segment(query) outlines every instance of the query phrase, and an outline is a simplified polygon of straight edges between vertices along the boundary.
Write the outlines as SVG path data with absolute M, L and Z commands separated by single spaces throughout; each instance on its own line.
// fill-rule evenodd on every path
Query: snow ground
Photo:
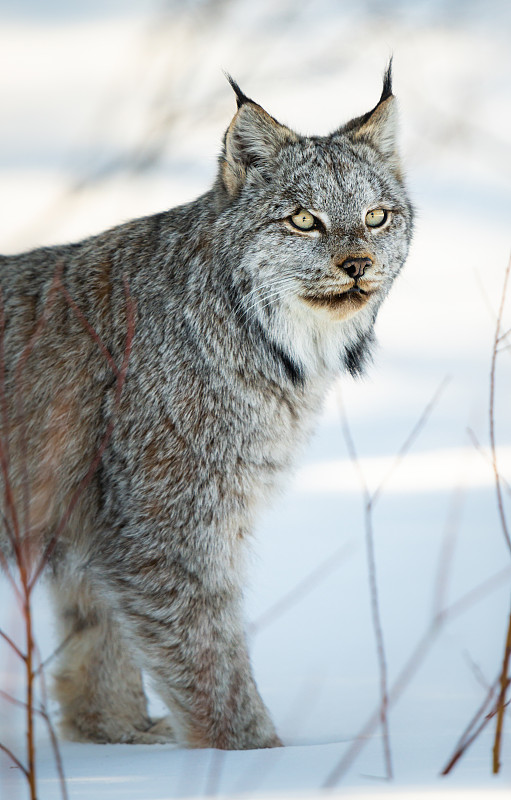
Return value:
M 374 367 L 361 383 L 343 379 L 339 388 L 369 490 L 376 489 L 432 396 L 445 378 L 449 379 L 411 450 L 387 481 L 373 513 L 380 602 L 391 687 L 429 625 L 441 593 L 447 607 L 487 580 L 487 590 L 445 623 L 389 717 L 396 781 L 385 783 L 380 732 L 376 729 L 340 784 L 344 797 L 508 797 L 511 784 L 511 737 L 508 718 L 502 775 L 490 777 L 491 723 L 448 779 L 437 777 L 496 674 L 502 657 L 511 573 L 500 575 L 510 561 L 498 522 L 490 465 L 466 434 L 469 426 L 486 450 L 488 443 L 488 376 L 495 316 L 510 250 L 511 11 L 507 2 L 391 2 L 379 10 L 366 3 L 224 2 L 173 3 L 166 17 L 155 3 L 45 3 L 0 5 L 0 52 L 6 65 L 0 72 L 0 251 L 7 252 L 83 236 L 139 214 L 150 213 L 194 197 L 211 183 L 221 135 L 233 112 L 233 99 L 220 71 L 224 67 L 275 116 L 302 131 L 322 133 L 372 106 L 380 91 L 379 77 L 390 51 L 395 55 L 395 87 L 402 113 L 402 138 L 411 191 L 419 212 L 411 256 L 378 321 L 380 348 Z M 343 436 L 338 393 L 331 394 L 318 430 L 285 494 L 261 519 L 256 535 L 246 605 L 257 682 L 287 746 L 284 750 L 223 754 L 166 747 L 61 745 L 71 798 L 159 800 L 180 796 L 316 793 L 378 705 L 378 674 L 370 611 L 361 486 Z M 510 350 L 499 356 L 496 417 L 501 471 L 511 481 Z M 60 797 L 49 744 L 41 727 L 38 756 L 42 800 Z M 56 644 L 43 588 L 36 601 L 38 639 L 44 657 Z M 14 709 L 0 704 L 0 740 L 22 750 L 22 727 Z M 0 686 L 21 695 L 19 666 L 5 648 L 0 648 Z M 0 758 L 0 799 L 26 796 L 20 775 Z M 0 625 L 16 635 L 20 619 L 4 583 L 0 585 Z M 436 588 L 440 562 L 448 573 L 441 592 Z M 446 533 L 455 538 L 452 559 L 446 559 Z

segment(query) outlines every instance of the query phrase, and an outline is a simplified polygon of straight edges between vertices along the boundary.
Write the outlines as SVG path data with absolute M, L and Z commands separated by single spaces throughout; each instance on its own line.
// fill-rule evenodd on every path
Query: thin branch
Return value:
M 497 701 L 497 717 L 494 744 L 493 749 L 492 768 L 493 774 L 497 774 L 500 769 L 500 755 L 503 731 L 504 719 L 504 713 L 506 705 L 506 696 L 511 680 L 509 673 L 511 654 L 511 613 L 510 611 L 502 669 L 499 681 L 500 685 L 500 689 Z
M 405 664 L 398 675 L 389 693 L 389 707 L 393 706 L 399 699 L 417 672 L 446 622 L 455 618 L 496 589 L 511 576 L 511 568 L 509 567 L 500 571 L 468 592 L 433 618 L 428 628 L 419 640 Z M 339 783 L 367 743 L 380 722 L 380 709 L 377 708 L 359 731 L 353 742 L 346 752 L 330 772 L 322 785 L 322 788 L 333 788 Z
M 63 764 L 59 743 L 49 714 L 47 710 L 48 704 L 48 697 L 44 669 L 45 664 L 49 662 L 56 651 L 44 662 L 42 662 L 40 651 L 36 643 L 34 643 L 34 648 L 39 666 L 33 673 L 33 678 L 40 675 L 41 701 L 41 707 L 40 712 L 47 726 L 51 742 L 54 755 L 56 768 L 60 783 L 63 800 L 68 800 L 68 796 Z M 73 635 L 71 633 L 64 641 L 62 645 L 66 644 Z M 62 649 L 62 647 L 56 650 Z
M 495 405 L 497 352 L 500 332 L 507 293 L 507 286 L 511 270 L 511 256 L 510 258 L 505 273 L 500 305 L 497 320 L 491 361 L 490 378 L 489 415 L 490 438 L 490 442 L 492 461 L 495 479 L 495 485 L 497 496 L 497 503 L 502 531 L 511 554 L 511 539 L 507 524 L 503 503 L 501 481 L 497 460 L 497 452 L 495 430 Z
M 11 648 L 21 660 L 26 661 L 26 656 L 21 650 L 7 634 L 0 628 L 0 637 L 6 641 Z
M 0 743 L 0 750 L 6 753 L 7 755 L 13 762 L 23 773 L 28 780 L 28 772 L 24 765 L 20 761 L 8 747 Z
M 389 781 L 393 775 L 392 760 L 388 719 L 388 679 L 383 629 L 380 612 L 374 543 L 374 534 L 372 520 L 373 503 L 376 493 L 372 497 L 369 492 L 356 450 L 341 395 L 339 391 L 338 396 L 342 419 L 343 433 L 351 459 L 358 471 L 361 479 L 365 502 L 364 511 L 366 548 L 373 628 L 375 637 L 380 680 L 380 720 L 383 736 L 383 747 L 386 772 L 386 777 Z
M 24 517 L 24 529 L 27 534 L 29 529 L 30 488 L 29 484 L 26 421 L 23 404 L 22 377 L 27 362 L 41 336 L 48 321 L 53 304 L 56 291 L 64 266 L 61 260 L 56 266 L 51 284 L 44 302 L 43 308 L 35 327 L 28 341 L 24 347 L 18 359 L 14 373 L 14 381 L 17 415 L 20 425 L 19 433 L 21 456 L 23 513 Z M 28 583 L 27 576 L 29 552 L 25 553 L 21 547 L 18 563 L 23 586 Z M 22 545 L 19 522 L 19 516 L 16 510 L 17 525 L 12 525 Z
M 471 428 L 467 428 L 467 433 L 472 443 L 476 449 L 480 454 L 489 464 L 493 471 L 493 464 L 491 456 L 487 453 L 480 443 L 475 433 Z M 500 478 L 502 484 L 508 493 L 511 495 L 511 486 L 507 480 L 501 476 Z
M 468 749 L 475 739 L 484 728 L 491 717 L 487 714 L 483 721 L 483 725 L 476 727 L 483 716 L 494 699 L 496 690 L 499 682 L 498 677 L 491 686 L 487 687 L 486 695 L 482 703 L 459 738 L 458 742 L 455 747 L 454 752 L 447 764 L 440 773 L 442 776 L 449 774 L 455 765 Z
M 49 714 L 48 713 L 45 708 L 41 709 L 41 714 L 46 723 L 50 737 L 55 760 L 55 763 L 60 782 L 61 792 L 63 800 L 68 800 L 69 796 L 68 794 L 62 758 L 57 736 Z
M 480 666 L 471 656 L 467 650 L 463 651 L 463 656 L 468 666 L 472 672 L 475 679 L 483 689 L 488 692 L 490 691 L 491 687 L 486 678 Z
M 61 281 L 59 280 L 57 286 L 59 290 L 63 295 L 65 297 L 66 301 L 88 334 L 97 344 L 106 360 L 117 378 L 119 375 L 119 370 L 111 354 L 97 332 L 89 322 Z
M 456 764 L 482 732 L 487 725 L 496 714 L 497 712 L 497 708 L 495 708 L 487 714 L 477 727 L 459 746 L 446 766 L 442 771 L 440 775 L 445 776 L 450 773 Z
M 499 336 L 497 342 L 499 344 L 503 341 L 507 339 L 508 335 L 509 337 L 511 333 L 511 328 L 504 333 L 500 335 Z
M 453 559 L 460 518 L 461 509 L 464 497 L 463 492 L 460 488 L 456 488 L 451 496 L 449 509 L 444 531 L 442 546 L 438 560 L 438 566 L 436 574 L 435 585 L 433 596 L 433 618 L 439 615 L 444 607 L 450 569 Z
M 135 304 L 131 297 L 128 284 L 125 279 L 124 284 L 126 299 L 126 309 L 127 331 L 123 361 L 117 377 L 114 404 L 114 412 L 100 443 L 95 456 L 87 472 L 78 485 L 58 525 L 54 534 L 46 546 L 42 556 L 34 572 L 29 585 L 29 591 L 32 591 L 54 550 L 61 534 L 65 528 L 82 494 L 89 484 L 99 466 L 106 448 L 111 438 L 116 422 L 116 412 L 118 408 L 127 372 L 134 336 Z
M 66 648 L 69 643 L 76 635 L 76 631 L 71 631 L 64 639 L 44 661 L 40 661 L 39 666 L 35 669 L 33 673 L 33 677 L 35 678 L 39 677 L 50 663 Z
M 0 698 L 1 698 L 12 705 L 14 705 L 26 711 L 27 707 L 26 702 L 18 699 L 3 690 L 0 690 Z
M 448 375 L 441 382 L 428 403 L 425 407 L 417 422 L 402 445 L 388 471 L 372 495 L 370 503 L 374 506 L 377 500 L 381 494 L 385 485 L 393 473 L 404 459 L 426 424 L 431 414 L 438 402 L 441 396 L 451 379 Z
M 388 719 L 388 681 L 383 628 L 380 614 L 372 512 L 388 480 L 399 465 L 421 432 L 449 381 L 447 376 L 442 381 L 399 450 L 389 470 L 372 494 L 369 491 L 356 449 L 340 392 L 338 392 L 338 399 L 341 412 L 343 433 L 350 457 L 360 476 L 365 503 L 364 508 L 365 529 L 372 618 L 376 644 L 380 678 L 380 719 L 383 736 L 384 755 L 387 778 L 391 778 L 393 774 Z
M 280 598 L 254 621 L 247 626 L 247 633 L 252 636 L 260 632 L 260 630 L 268 625 L 312 591 L 330 574 L 336 570 L 339 565 L 352 555 L 354 546 L 348 543 L 343 545 L 331 555 L 318 565 L 316 569 L 311 572 L 288 592 Z

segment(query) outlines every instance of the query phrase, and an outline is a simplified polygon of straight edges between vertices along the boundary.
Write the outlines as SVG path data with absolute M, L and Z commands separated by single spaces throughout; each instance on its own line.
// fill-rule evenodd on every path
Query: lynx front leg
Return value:
M 55 693 L 61 708 L 61 729 L 66 738 L 77 741 L 140 743 L 155 743 L 173 740 L 172 732 L 164 721 L 153 723 L 148 717 L 140 669 L 132 659 L 120 630 L 104 604 L 85 579 L 73 575 L 52 585 L 53 598 L 59 616 L 62 648 L 59 658 L 59 667 L 55 677 Z
M 122 599 L 121 607 L 144 660 L 144 666 L 150 671 L 157 689 L 172 713 L 172 723 L 179 741 L 191 747 L 213 747 L 221 749 L 248 749 L 272 747 L 282 745 L 254 682 L 241 623 L 238 592 L 211 592 L 200 580 L 181 569 L 177 578 L 175 565 L 170 578 L 161 576 L 157 586 L 153 573 L 150 588 L 143 593 L 138 590 L 139 581 L 135 580 Z

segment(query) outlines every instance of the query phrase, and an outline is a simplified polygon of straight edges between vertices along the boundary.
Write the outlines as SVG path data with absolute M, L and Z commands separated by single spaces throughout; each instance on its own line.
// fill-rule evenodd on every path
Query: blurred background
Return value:
M 487 453 L 490 356 L 505 270 L 511 253 L 511 5 L 508 0 L 350 0 L 202 0 L 176 1 L 90 0 L 84 2 L 4 0 L 0 5 L 0 252 L 7 253 L 87 236 L 138 215 L 149 214 L 189 200 L 206 190 L 214 179 L 221 138 L 235 110 L 234 96 L 221 71 L 229 71 L 245 91 L 278 119 L 302 133 L 323 134 L 373 107 L 381 92 L 381 76 L 391 54 L 394 58 L 394 88 L 401 112 L 401 146 L 409 190 L 417 209 L 416 233 L 409 260 L 377 320 L 380 347 L 374 367 L 363 381 L 342 380 L 340 390 L 367 485 L 375 490 L 437 388 L 448 381 L 412 451 L 386 485 L 375 512 L 376 556 L 390 679 L 395 677 L 430 618 L 439 564 L 445 556 L 445 531 L 453 539 L 444 602 L 453 602 L 510 563 L 496 512 L 491 466 L 473 444 L 470 427 Z M 378 677 L 368 595 L 361 484 L 343 438 L 338 396 L 330 396 L 319 429 L 288 492 L 260 521 L 247 606 L 249 621 L 263 620 L 251 645 L 259 684 L 287 744 L 349 742 L 378 700 Z M 509 584 L 500 584 L 447 630 L 392 720 L 398 769 L 412 781 L 436 774 L 501 663 L 509 600 Z M 511 481 L 511 348 L 505 339 L 498 360 L 496 419 L 500 469 Z M 345 545 L 351 555 L 314 587 L 273 616 L 263 616 L 325 560 L 334 559 Z M 489 733 L 465 769 L 468 779 L 488 774 Z M 381 767 L 377 741 L 362 770 L 374 775 Z M 508 302 L 503 329 L 511 328 Z

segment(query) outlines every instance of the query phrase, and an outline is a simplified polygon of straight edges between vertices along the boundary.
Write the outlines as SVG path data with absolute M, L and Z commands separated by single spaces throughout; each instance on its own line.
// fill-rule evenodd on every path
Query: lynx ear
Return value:
M 401 179 L 401 171 L 400 160 L 397 147 L 397 126 L 398 118 L 395 98 L 392 92 L 392 58 L 384 75 L 382 93 L 377 105 L 365 115 L 355 119 L 345 125 L 339 132 L 346 134 L 355 142 L 367 143 L 381 153 L 385 158 L 398 179 Z
M 223 183 L 229 195 L 234 196 L 239 192 L 245 181 L 249 169 L 254 169 L 264 178 L 270 178 L 272 161 L 277 153 L 286 143 L 298 141 L 298 136 L 285 126 L 281 125 L 259 105 L 247 97 L 231 77 L 227 76 L 236 95 L 238 110 L 225 135 L 223 152 L 221 158 L 221 175 Z

